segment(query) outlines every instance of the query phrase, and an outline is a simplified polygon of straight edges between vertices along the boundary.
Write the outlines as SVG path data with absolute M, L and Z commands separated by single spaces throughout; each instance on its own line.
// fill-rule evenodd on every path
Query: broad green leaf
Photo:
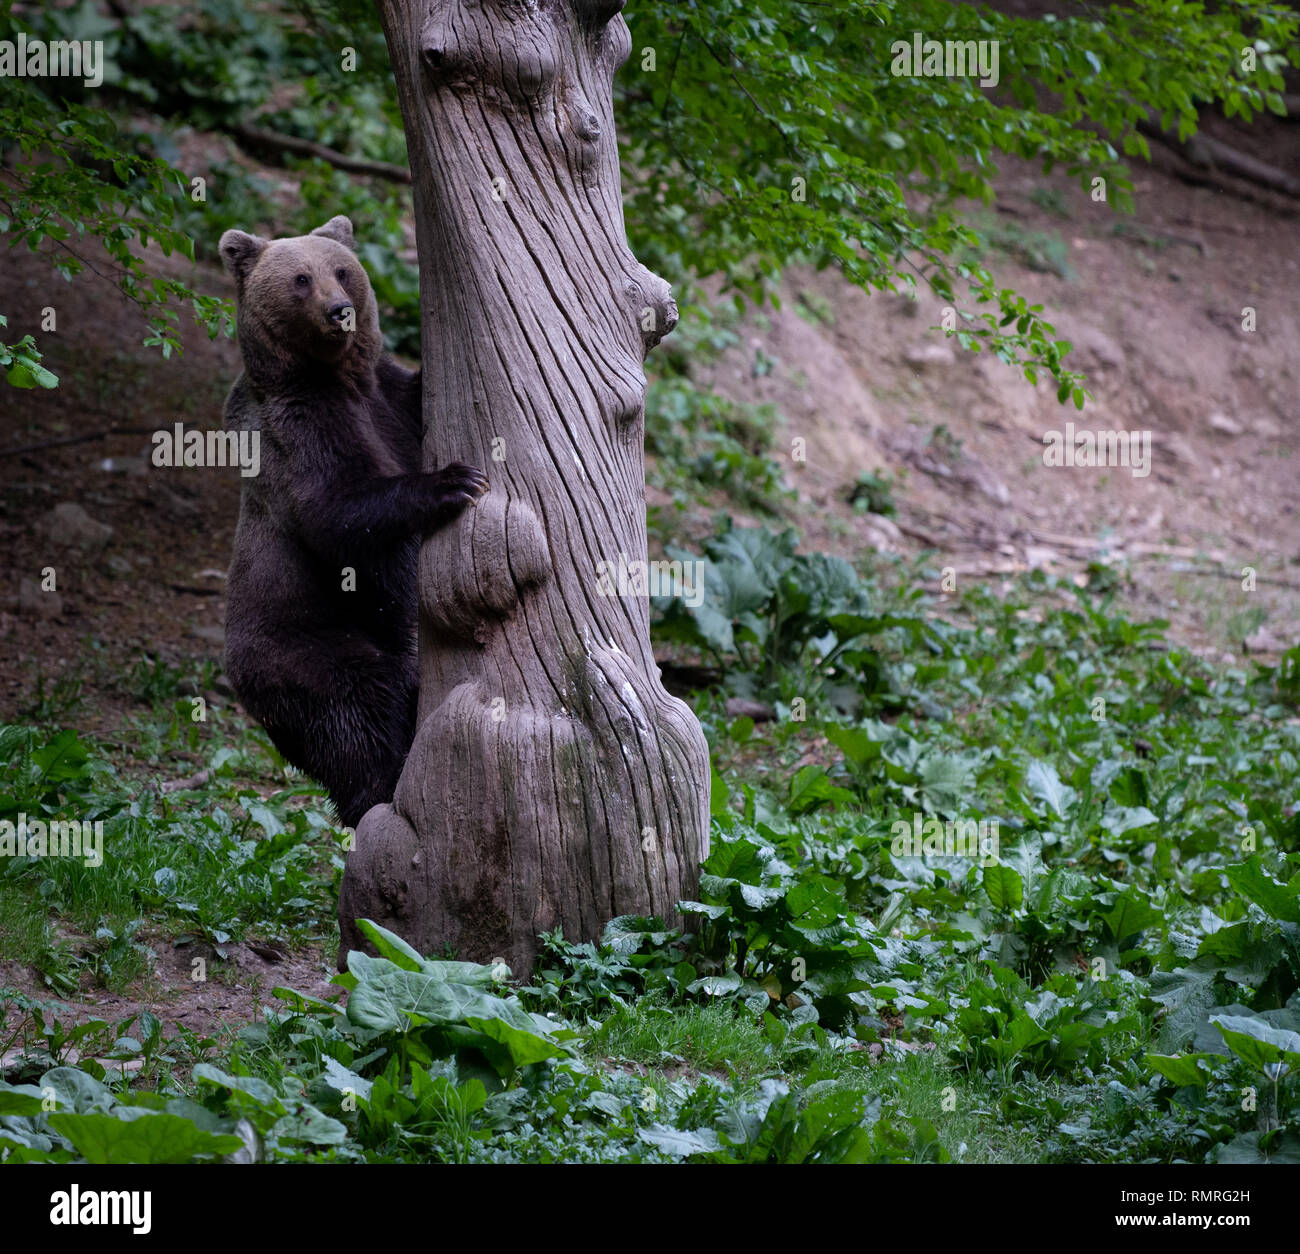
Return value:
M 1232 885 L 1243 896 L 1263 909 L 1273 918 L 1290 923 L 1300 923 L 1300 873 L 1288 884 L 1284 885 L 1268 874 L 1257 855 L 1243 863 L 1228 866 L 1224 872 Z
M 1008 866 L 1000 863 L 983 868 L 982 875 L 982 884 L 994 908 L 1005 911 L 1015 910 L 1022 904 L 1024 897 L 1024 882 L 1019 872 Z
M 0 1117 L 39 1115 L 43 1112 L 42 1094 L 40 1088 L 33 1085 L 11 1086 L 0 1082 Z
M 934 809 L 946 815 L 957 815 L 971 787 L 973 763 L 969 758 L 956 754 L 931 754 L 923 760 L 920 772 L 920 782 L 922 794 Z
M 1055 767 L 1049 763 L 1041 760 L 1034 760 L 1027 770 L 1026 781 L 1032 793 L 1046 804 L 1055 816 L 1064 819 L 1077 798 L 1076 792 L 1061 781 Z
M 825 767 L 818 765 L 809 765 L 799 769 L 791 780 L 788 807 L 792 814 L 801 814 L 817 808 L 821 803 L 854 804 L 857 799 L 855 794 L 832 783 L 827 774 Z
M 30 759 L 40 770 L 45 779 L 56 781 L 81 779 L 86 773 L 90 750 L 78 738 L 76 732 L 70 729 L 61 732 L 45 745 L 31 752 Z
M 1102 917 L 1111 935 L 1118 944 L 1135 937 L 1153 924 L 1163 920 L 1162 912 L 1140 898 L 1134 890 L 1120 894 L 1113 907 Z
M 350 1089 L 362 1100 L 368 1099 L 372 1088 L 372 1081 L 345 1067 L 331 1056 L 325 1056 L 322 1078 L 330 1087 L 341 1093 Z
M 707 976 L 697 980 L 687 987 L 689 992 L 702 992 L 711 996 L 718 996 L 739 990 L 743 983 L 742 977 L 733 971 L 720 974 Z
M 514 1065 L 520 1067 L 543 1061 L 549 1058 L 564 1057 L 568 1051 L 539 1033 L 534 1019 L 533 1029 L 522 1029 L 499 1018 L 483 1018 L 471 1017 L 466 1019 L 467 1025 L 476 1029 L 492 1040 L 505 1047 Z
M 470 1016 L 478 1019 L 500 1019 L 526 1032 L 535 1031 L 533 1019 L 515 1002 L 502 999 L 473 986 L 446 982 L 424 971 L 408 971 L 381 960 L 368 967 L 350 996 L 347 1008 L 348 1019 L 356 1025 L 378 1031 L 405 1031 L 413 1024 L 448 1025 L 465 1024 Z
M 274 837 L 282 834 L 286 829 L 283 819 L 267 804 L 251 801 L 244 801 L 244 807 L 251 820 L 261 826 L 268 837 Z
M 826 728 L 826 737 L 841 750 L 852 767 L 861 768 L 881 757 L 885 740 L 873 734 L 873 727 L 849 728 L 832 725 Z
M 116 1101 L 111 1090 L 99 1081 L 78 1068 L 62 1066 L 49 1070 L 42 1077 L 38 1088 L 52 1090 L 60 1110 L 67 1110 L 79 1114 L 110 1111 Z
M 1261 1019 L 1254 1017 L 1223 1015 L 1214 1015 L 1210 1021 L 1218 1026 L 1231 1051 L 1254 1068 L 1261 1069 L 1268 1064 L 1284 1060 L 1291 1068 L 1300 1069 L 1300 1033 L 1274 1027 Z
M 612 919 L 607 923 L 600 941 L 618 953 L 634 953 L 643 943 L 657 949 L 662 946 L 675 934 L 672 930 L 664 928 L 662 920 L 657 918 L 647 918 L 643 916 L 627 915 Z
M 1137 830 L 1158 822 L 1158 817 L 1144 805 L 1133 807 L 1124 806 L 1108 808 L 1101 820 L 1101 826 L 1113 836 L 1121 836 L 1130 831 Z
M 340 1145 L 348 1140 L 348 1128 L 342 1123 L 327 1116 L 309 1104 L 295 1101 L 292 1111 L 280 1118 L 272 1127 L 269 1135 L 271 1140 L 284 1142 L 323 1145 Z
M 678 912 L 686 914 L 697 914 L 702 915 L 712 920 L 718 919 L 730 914 L 730 908 L 725 905 L 714 905 L 689 901 L 679 901 L 676 906 Z
M 216 1134 L 201 1130 L 192 1121 L 170 1114 L 127 1107 L 120 1109 L 123 1117 L 100 1113 L 49 1115 L 49 1126 L 72 1144 L 86 1161 L 93 1164 L 132 1163 L 146 1164 L 185 1163 L 205 1158 L 212 1159 L 234 1152 L 244 1146 L 241 1137 L 228 1134 Z
M 231 1075 L 208 1063 L 198 1063 L 193 1070 L 194 1081 L 230 1089 L 251 1098 L 255 1104 L 277 1113 L 285 1111 L 284 1102 L 268 1082 L 256 1077 Z
M 1146 1054 L 1146 1061 L 1156 1071 L 1180 1086 L 1194 1086 L 1204 1088 L 1209 1080 L 1208 1072 L 1202 1070 L 1199 1064 L 1203 1061 L 1210 1062 L 1218 1061 L 1216 1056 L 1211 1054 L 1192 1054 L 1177 1056 L 1166 1056 L 1155 1054 Z
M 721 1151 L 722 1147 L 716 1132 L 708 1128 L 684 1131 L 661 1124 L 655 1124 L 648 1127 L 638 1129 L 637 1134 L 640 1139 L 663 1152 L 679 1158 L 686 1158 L 697 1154 L 716 1153 Z
M 395 934 L 367 919 L 359 919 L 356 923 L 357 929 L 370 940 L 380 955 L 403 969 L 417 971 L 421 969 L 424 959 L 415 949 Z
M 1000 862 L 1020 875 L 1023 887 L 1023 898 L 1028 899 L 1044 871 L 1042 852 L 1042 837 L 1036 833 L 1026 833 L 1016 843 L 1008 846 L 1000 842 L 999 856 Z
M 1150 977 L 1151 997 L 1165 1006 L 1167 1013 L 1161 1026 L 1158 1044 L 1165 1049 L 1180 1049 L 1186 1046 L 1208 1009 L 1216 1004 L 1215 980 L 1220 967 L 1213 958 L 1197 958 L 1189 965 L 1171 972 L 1153 971 Z
M 1262 1135 L 1257 1130 L 1238 1134 L 1235 1138 L 1218 1148 L 1214 1161 L 1220 1164 L 1256 1164 L 1260 1163 L 1293 1164 L 1300 1163 L 1300 1136 L 1285 1131 L 1273 1140 L 1267 1148 L 1261 1146 Z

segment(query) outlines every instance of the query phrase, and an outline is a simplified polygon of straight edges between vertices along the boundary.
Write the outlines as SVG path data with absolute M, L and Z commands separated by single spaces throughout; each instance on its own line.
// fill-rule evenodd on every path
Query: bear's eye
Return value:
M 295 279 L 295 282 L 298 287 L 304 288 L 310 286 L 310 277 L 305 274 L 298 274 Z
M 349 274 L 347 270 L 342 268 L 336 271 L 336 278 L 341 282 L 345 282 Z

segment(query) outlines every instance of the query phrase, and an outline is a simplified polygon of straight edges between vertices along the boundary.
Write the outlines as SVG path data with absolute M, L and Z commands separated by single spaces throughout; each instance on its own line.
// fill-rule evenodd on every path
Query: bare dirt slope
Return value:
M 1121 217 L 1068 183 L 1008 169 L 1002 180 L 998 213 L 984 215 L 1002 246 L 985 258 L 1002 282 L 1025 294 L 1075 347 L 1067 362 L 1086 373 L 1093 398 L 1082 412 L 1058 404 L 1050 381 L 1034 387 L 994 358 L 953 349 L 939 330 L 940 301 L 864 293 L 827 274 L 790 275 L 782 310 L 749 319 L 749 331 L 713 375 L 717 387 L 733 397 L 774 401 L 787 418 L 778 446 L 786 457 L 796 436 L 807 441 L 807 464 L 791 461 L 787 479 L 816 510 L 799 510 L 806 544 L 848 552 L 866 547 L 935 548 L 936 564 L 975 578 L 1037 567 L 1068 575 L 1099 559 L 1114 563 L 1136 612 L 1172 618 L 1176 637 L 1207 651 L 1240 655 L 1247 636 L 1263 651 L 1300 640 L 1300 491 L 1296 459 L 1300 374 L 1300 222 L 1149 171 L 1138 177 L 1138 215 Z M 1150 473 L 1139 477 L 1126 468 L 1045 466 L 1044 435 L 1069 423 L 1094 431 L 1150 431 Z M 844 499 L 859 470 L 907 475 L 896 491 L 899 528 L 844 511 Z M 1242 569 L 1256 569 L 1256 591 L 1242 590 Z

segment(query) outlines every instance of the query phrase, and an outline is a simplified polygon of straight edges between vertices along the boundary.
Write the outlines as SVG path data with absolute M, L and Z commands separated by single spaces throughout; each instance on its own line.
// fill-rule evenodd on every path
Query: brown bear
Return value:
M 260 473 L 245 479 L 228 585 L 226 668 L 234 690 L 285 758 L 325 785 L 344 825 L 355 826 L 370 807 L 390 799 L 414 734 L 417 696 L 416 563 L 420 538 L 449 523 L 488 489 L 480 470 L 460 463 L 423 471 L 420 377 L 384 355 L 376 303 L 365 271 L 355 256 L 352 223 L 340 215 L 306 236 L 269 240 L 231 229 L 220 238 L 219 253 L 236 282 L 238 336 L 245 369 L 225 401 L 226 429 L 259 431 Z

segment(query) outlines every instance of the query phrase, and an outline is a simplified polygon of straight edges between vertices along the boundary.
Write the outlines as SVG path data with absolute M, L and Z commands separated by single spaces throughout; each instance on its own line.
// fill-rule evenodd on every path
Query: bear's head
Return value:
M 269 240 L 232 229 L 223 234 L 218 247 L 225 266 L 236 280 L 238 329 L 245 364 L 250 373 L 269 383 L 277 373 L 294 372 L 303 365 L 332 366 L 350 373 L 372 369 L 383 350 L 377 308 L 368 277 L 356 256 L 351 221 L 340 215 L 305 236 Z

